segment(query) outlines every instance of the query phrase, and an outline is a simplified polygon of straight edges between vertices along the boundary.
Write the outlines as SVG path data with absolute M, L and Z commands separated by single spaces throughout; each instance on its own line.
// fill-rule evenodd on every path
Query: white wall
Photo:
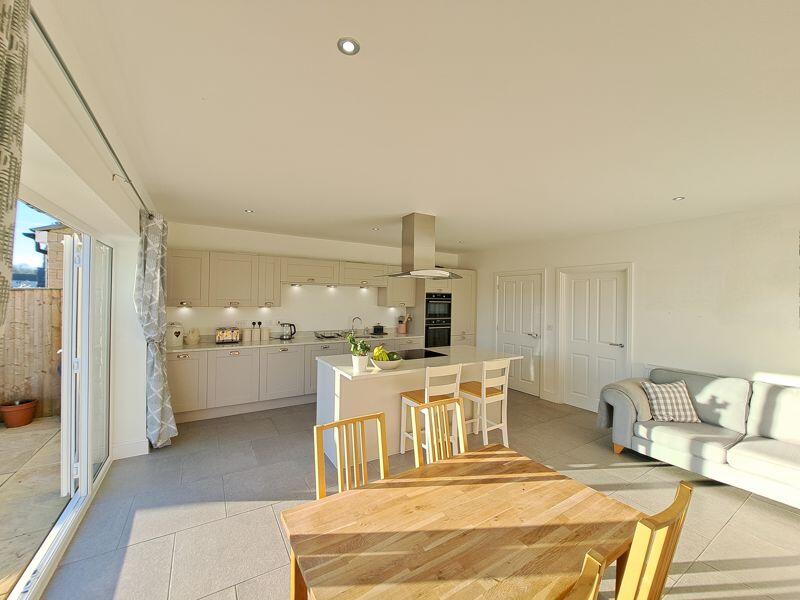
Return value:
M 400 313 L 397 309 L 377 306 L 377 289 L 340 286 L 332 289 L 324 286 L 310 286 L 294 287 L 282 285 L 282 306 L 271 308 L 218 308 L 212 307 L 168 308 L 167 313 L 168 320 L 181 322 L 185 328 L 198 327 L 202 335 L 214 334 L 214 327 L 227 325 L 250 327 L 252 321 L 261 321 L 275 331 L 279 330 L 278 321 L 294 323 L 299 331 L 307 331 L 350 328 L 353 316 L 361 316 L 364 326 L 378 324 L 394 327 L 396 318 Z
M 495 308 L 495 275 L 499 272 L 546 267 L 545 314 L 545 354 L 543 362 L 542 395 L 549 399 L 558 399 L 556 360 L 556 270 L 561 267 L 626 262 L 634 263 L 633 301 L 634 319 L 633 347 L 634 373 L 638 373 L 645 363 L 753 378 L 758 374 L 800 375 L 800 264 L 798 243 L 800 231 L 800 205 L 766 211 L 741 213 L 641 228 L 609 234 L 548 241 L 461 255 L 461 266 L 478 270 L 478 344 L 494 346 Z

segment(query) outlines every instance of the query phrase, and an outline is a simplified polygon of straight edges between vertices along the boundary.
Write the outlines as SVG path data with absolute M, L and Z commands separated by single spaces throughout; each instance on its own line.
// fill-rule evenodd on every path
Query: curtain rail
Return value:
M 32 21 L 61 70 L 86 113 L 121 172 L 121 176 L 117 175 L 131 187 L 139 202 L 148 215 L 152 218 L 153 214 L 144 201 L 103 129 L 73 76 L 41 21 L 32 6 L 30 12 Z M 116 174 L 112 174 L 113 181 Z

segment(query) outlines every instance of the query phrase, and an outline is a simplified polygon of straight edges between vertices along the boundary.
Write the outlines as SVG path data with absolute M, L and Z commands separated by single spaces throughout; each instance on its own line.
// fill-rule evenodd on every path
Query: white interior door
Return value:
M 614 271 L 603 271 L 571 272 L 566 277 L 564 318 L 561 324 L 565 331 L 566 351 L 563 356 L 565 380 L 564 385 L 566 403 L 596 412 L 601 389 L 605 385 L 628 376 L 629 370 L 625 345 L 627 338 L 627 270 Z
M 497 298 L 497 351 L 521 355 L 524 359 L 512 361 L 509 376 L 509 388 L 538 396 L 540 392 L 540 378 L 542 341 L 541 322 L 542 290 L 542 273 L 502 276 L 498 277 Z

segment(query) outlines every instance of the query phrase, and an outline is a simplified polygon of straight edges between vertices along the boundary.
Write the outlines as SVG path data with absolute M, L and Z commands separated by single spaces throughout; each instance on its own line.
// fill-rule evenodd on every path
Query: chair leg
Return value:
M 453 456 L 456 456 L 459 452 L 458 440 L 457 429 L 457 425 L 456 412 L 454 409 L 451 420 L 451 441 L 453 453 Z
M 501 416 L 502 424 L 502 435 L 503 443 L 505 447 L 509 447 L 508 431 L 507 420 L 507 397 L 502 400 Z
M 404 455 L 405 449 L 405 438 L 406 416 L 406 412 L 407 408 L 405 402 L 401 399 L 401 408 L 400 431 L 400 446 L 399 453 Z
M 431 426 L 429 410 L 422 410 L 423 417 L 424 417 L 423 421 L 425 428 L 425 464 L 431 464 L 433 461 L 431 457 L 432 448 L 431 431 Z
M 616 455 L 621 454 L 624 448 L 624 446 L 616 444 L 613 444 L 613 450 Z
M 488 425 L 487 420 L 488 406 L 485 402 L 481 402 L 481 415 L 482 423 L 483 441 L 485 446 L 488 446 Z

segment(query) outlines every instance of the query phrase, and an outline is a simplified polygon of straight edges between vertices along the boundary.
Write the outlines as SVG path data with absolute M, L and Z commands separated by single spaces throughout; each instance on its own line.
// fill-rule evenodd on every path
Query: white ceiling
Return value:
M 796 0 L 547 1 L 519 0 L 374 2 L 364 0 L 242 1 L 75 0 L 62 4 L 61 19 L 107 107 L 146 189 L 161 211 L 171 220 L 399 246 L 401 215 L 414 211 L 436 214 L 439 249 L 459 251 L 547 237 L 617 229 L 800 201 L 800 3 Z M 363 48 L 354 58 L 341 55 L 335 47 L 338 36 L 356 36 Z

